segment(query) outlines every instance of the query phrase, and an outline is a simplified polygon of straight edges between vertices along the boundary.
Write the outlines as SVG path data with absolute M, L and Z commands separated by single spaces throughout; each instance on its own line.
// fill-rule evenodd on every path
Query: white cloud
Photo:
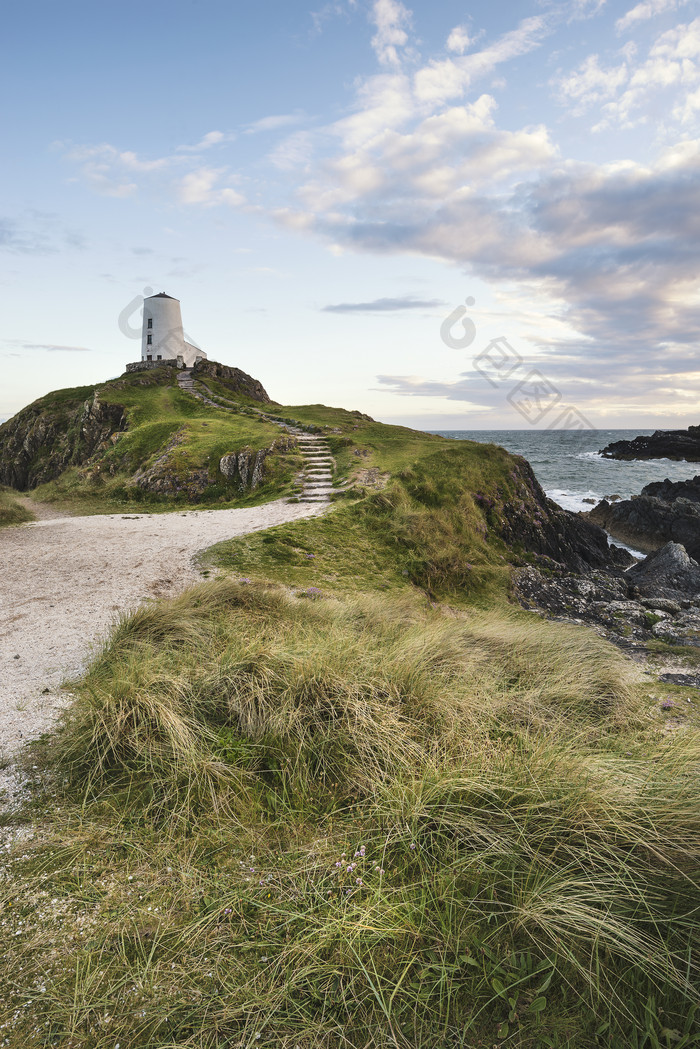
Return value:
M 232 138 L 220 131 L 215 130 L 205 134 L 199 142 L 193 145 L 182 145 L 177 148 L 177 152 L 200 152 L 219 144 L 223 141 Z
M 575 112 L 583 112 L 593 104 L 609 100 L 614 97 L 619 88 L 629 80 L 629 68 L 624 62 L 618 66 L 605 69 L 600 66 L 599 55 L 589 55 L 577 70 L 557 82 L 562 100 L 572 104 Z
M 274 131 L 300 123 L 304 119 L 305 115 L 302 111 L 298 110 L 288 114 L 271 115 L 255 121 L 247 126 L 245 130 L 245 134 L 253 134 L 263 132 Z
M 617 20 L 616 25 L 617 32 L 623 32 L 635 26 L 640 22 L 645 21 L 669 11 L 674 11 L 687 4 L 691 0 L 644 0 L 631 9 L 621 18 Z
M 470 47 L 473 42 L 467 28 L 463 25 L 459 25 L 452 29 L 447 40 L 447 50 L 462 54 Z
M 219 185 L 220 179 L 227 173 L 225 168 L 210 168 L 202 167 L 184 176 L 179 185 L 179 199 L 181 203 L 189 205 L 194 204 L 198 205 L 211 206 L 217 204 L 227 204 L 233 206 L 243 206 L 246 202 L 246 198 L 232 187 Z
M 379 61 L 384 66 L 397 67 L 401 65 L 402 60 L 405 56 L 402 52 L 408 43 L 408 34 L 407 30 L 411 25 L 411 12 L 398 0 L 373 0 L 371 14 L 371 19 L 377 30 L 371 42 Z
M 349 11 L 355 10 L 357 6 L 357 0 L 331 0 L 317 10 L 311 12 L 311 17 L 315 34 L 321 33 L 326 22 L 335 17 L 347 15 Z
M 599 108 L 600 118 L 592 129 L 597 131 L 613 126 L 631 127 L 652 121 L 663 128 L 670 122 L 688 126 L 695 122 L 699 110 L 700 70 L 700 18 L 691 23 L 677 26 L 661 34 L 651 46 L 645 59 L 638 62 L 635 45 L 628 45 L 621 51 L 622 63 L 606 68 L 602 66 L 598 55 L 591 55 L 572 73 L 555 81 L 561 100 L 579 114 L 591 108 Z
M 437 103 L 463 96 L 474 81 L 489 74 L 498 66 L 531 51 L 540 46 L 544 38 L 552 29 L 548 19 L 542 16 L 533 16 L 522 21 L 517 28 L 503 35 L 492 44 L 462 57 L 430 62 L 416 73 L 414 82 L 416 98 L 432 103 Z

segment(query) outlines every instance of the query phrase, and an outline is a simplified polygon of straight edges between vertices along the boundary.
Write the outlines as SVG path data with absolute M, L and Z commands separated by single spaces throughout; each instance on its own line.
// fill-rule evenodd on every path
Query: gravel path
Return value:
M 202 579 L 193 562 L 194 555 L 220 541 L 301 518 L 318 516 L 328 507 L 278 501 L 254 508 L 157 514 L 52 517 L 50 509 L 30 504 L 39 521 L 0 530 L 0 755 L 10 759 L 24 742 L 37 737 L 51 727 L 67 696 L 59 686 L 82 672 L 96 642 L 104 638 L 117 615 L 151 598 L 171 595 Z

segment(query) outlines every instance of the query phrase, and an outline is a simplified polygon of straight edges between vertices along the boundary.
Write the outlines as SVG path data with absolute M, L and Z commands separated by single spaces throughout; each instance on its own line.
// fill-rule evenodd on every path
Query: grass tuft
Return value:
M 49 754 L 62 786 L 38 842 L 21 844 L 5 872 L 2 903 L 4 1030 L 25 1046 L 244 1046 L 579 1047 L 677 1044 L 697 1047 L 700 807 L 696 790 L 700 735 L 690 724 L 681 736 L 660 736 L 636 670 L 595 634 L 509 610 L 474 613 L 431 608 L 410 595 L 301 599 L 286 589 L 221 579 L 124 618 L 86 676 Z

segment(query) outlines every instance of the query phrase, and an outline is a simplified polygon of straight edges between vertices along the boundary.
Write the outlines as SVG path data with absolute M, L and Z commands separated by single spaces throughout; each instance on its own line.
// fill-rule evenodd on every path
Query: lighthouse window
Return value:
M 150 345 L 152 344 L 152 334 L 148 334 L 147 337 L 147 344 Z
M 148 329 L 152 329 L 153 325 L 153 321 L 152 318 L 148 318 L 147 321 L 147 327 Z

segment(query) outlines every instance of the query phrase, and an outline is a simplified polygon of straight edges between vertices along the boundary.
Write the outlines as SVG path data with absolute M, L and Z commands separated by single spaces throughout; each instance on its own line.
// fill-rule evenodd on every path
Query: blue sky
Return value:
M 95 382 L 119 374 L 140 352 L 120 314 L 138 326 L 139 295 L 163 290 L 181 300 L 185 331 L 215 359 L 246 369 L 284 403 L 323 402 L 364 410 L 383 420 L 430 428 L 506 428 L 555 425 L 565 409 L 600 427 L 683 426 L 700 421 L 698 241 L 700 224 L 700 4 L 686 0 L 524 0 L 502 4 L 384 0 L 256 0 L 256 4 L 215 0 L 106 4 L 26 0 L 4 12 L 1 76 L 6 100 L 0 224 L 2 310 L 0 419 L 51 389 Z M 513 390 L 533 376 L 547 413 L 518 410 Z M 451 343 L 442 324 L 457 308 Z

